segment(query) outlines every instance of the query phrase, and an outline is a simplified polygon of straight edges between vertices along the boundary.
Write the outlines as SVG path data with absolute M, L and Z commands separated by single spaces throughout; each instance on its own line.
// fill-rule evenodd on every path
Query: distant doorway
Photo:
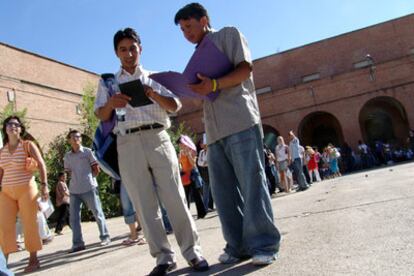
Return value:
M 385 143 L 396 143 L 403 144 L 408 134 L 409 129 L 408 122 L 405 110 L 402 104 L 392 97 L 378 97 L 367 101 L 361 110 L 359 116 L 359 123 L 363 139 L 368 144 L 374 144 L 376 140 Z
M 264 139 L 264 144 L 270 149 L 271 149 L 273 153 L 277 143 L 277 138 L 280 134 L 279 131 L 268 125 L 263 125 Z
M 336 117 L 329 113 L 325 112 L 315 112 L 306 116 L 301 122 L 299 126 L 298 134 L 302 145 L 305 146 L 317 146 L 319 150 L 321 150 L 330 143 L 338 147 L 342 145 L 344 141 L 343 136 L 342 129 L 340 124 Z

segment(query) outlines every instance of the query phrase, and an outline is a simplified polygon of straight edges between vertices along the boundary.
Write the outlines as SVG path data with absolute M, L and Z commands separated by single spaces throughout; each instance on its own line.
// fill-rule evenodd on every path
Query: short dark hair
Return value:
M 59 172 L 58 174 L 58 178 L 60 178 L 65 175 L 65 172 Z
M 141 45 L 141 41 L 139 36 L 136 31 L 132 28 L 129 28 L 129 27 L 122 30 L 117 31 L 115 34 L 113 40 L 115 53 L 117 51 L 117 47 L 121 40 L 125 39 L 126 38 L 131 39 L 138 43 L 138 45 Z
M 24 125 L 22 121 L 18 116 L 13 115 L 8 117 L 4 120 L 2 129 L 3 133 L 3 146 L 7 144 L 9 141 L 8 136 L 6 130 L 8 122 L 13 119 L 17 120 L 20 124 L 21 131 L 20 136 L 20 137 L 24 137 L 26 133 L 26 130 Z
M 75 129 L 71 129 L 68 133 L 66 137 L 68 139 L 70 139 L 72 134 L 79 133 L 80 135 L 80 131 L 79 131 Z
M 208 26 L 211 27 L 210 24 L 210 19 L 207 11 L 201 4 L 197 3 L 190 3 L 185 6 L 178 11 L 175 16 L 174 21 L 174 22 L 177 26 L 180 20 L 187 20 L 193 18 L 199 21 L 202 17 L 206 16 L 206 17 L 208 21 Z

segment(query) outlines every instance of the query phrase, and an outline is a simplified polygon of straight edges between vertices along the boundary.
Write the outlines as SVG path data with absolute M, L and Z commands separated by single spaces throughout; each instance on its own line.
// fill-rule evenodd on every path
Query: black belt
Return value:
M 163 125 L 158 123 L 154 123 L 154 124 L 147 125 L 143 125 L 138 127 L 128 129 L 124 132 L 127 134 L 129 134 L 145 130 L 156 129 L 165 127 Z

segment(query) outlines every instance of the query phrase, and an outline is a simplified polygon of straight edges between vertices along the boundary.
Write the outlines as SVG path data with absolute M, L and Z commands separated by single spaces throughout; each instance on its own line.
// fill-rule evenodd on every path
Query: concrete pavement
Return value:
M 204 254 L 211 266 L 209 273 L 193 273 L 197 275 L 357 275 L 414 275 L 414 162 L 397 166 L 384 167 L 373 171 L 357 173 L 339 178 L 316 183 L 307 191 L 298 193 L 282 194 L 272 200 L 276 223 L 283 236 L 279 259 L 272 265 L 265 267 L 254 267 L 247 261 L 233 266 L 218 264 L 217 257 L 225 246 L 216 212 L 210 213 L 205 219 L 196 221 L 199 231 Z M 71 245 L 71 233 L 69 228 L 65 228 L 63 236 L 58 236 L 40 252 L 41 270 L 31 275 L 146 275 L 155 265 L 146 245 L 125 247 L 120 244 L 128 232 L 122 218 L 108 219 L 108 226 L 114 242 L 104 248 L 99 246 L 98 231 L 95 223 L 82 223 L 87 250 L 73 254 L 66 254 Z M 27 263 L 27 251 L 10 255 L 10 268 L 19 275 Z M 178 267 L 171 275 L 188 275 L 192 273 L 181 256 L 173 235 L 169 235 L 170 240 L 177 253 Z M 195 213 L 195 205 L 191 209 Z

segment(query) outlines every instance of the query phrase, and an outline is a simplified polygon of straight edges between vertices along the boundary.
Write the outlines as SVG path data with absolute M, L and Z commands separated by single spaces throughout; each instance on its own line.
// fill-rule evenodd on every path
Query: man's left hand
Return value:
M 209 94 L 213 89 L 212 84 L 212 80 L 209 78 L 200 74 L 197 74 L 197 76 L 201 81 L 200 83 L 196 84 L 191 84 L 189 85 L 190 89 L 197 93 L 198 94 L 205 96 Z

